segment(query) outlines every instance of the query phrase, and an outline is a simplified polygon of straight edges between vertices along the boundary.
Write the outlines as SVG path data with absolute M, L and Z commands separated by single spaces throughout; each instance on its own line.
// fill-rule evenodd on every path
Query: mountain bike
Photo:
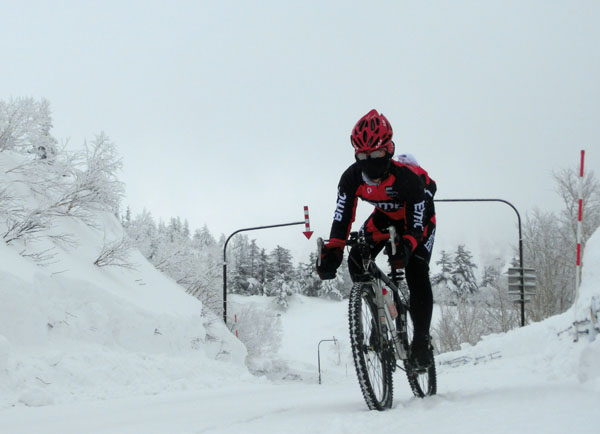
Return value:
M 349 302 L 349 324 L 352 353 L 358 379 L 363 396 L 369 409 L 382 411 L 391 408 L 393 399 L 393 373 L 397 368 L 405 372 L 410 386 L 414 395 L 421 398 L 436 394 L 437 384 L 435 362 L 432 350 L 430 364 L 426 367 L 420 367 L 411 359 L 410 344 L 412 339 L 413 329 L 409 311 L 409 293 L 402 270 L 397 270 L 391 265 L 390 257 L 396 254 L 396 231 L 394 227 L 389 227 L 390 240 L 386 243 L 385 252 L 390 262 L 391 273 L 387 275 L 379 268 L 371 254 L 371 248 L 363 233 L 351 232 L 346 246 L 359 248 L 362 264 L 362 273 L 358 277 L 351 290 Z M 321 251 L 324 241 L 319 237 L 317 258 L 321 258 Z

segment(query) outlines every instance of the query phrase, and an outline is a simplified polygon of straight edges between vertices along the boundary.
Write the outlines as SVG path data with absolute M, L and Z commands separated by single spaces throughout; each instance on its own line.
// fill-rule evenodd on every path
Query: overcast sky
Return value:
M 122 178 L 128 188 L 125 203 L 136 214 L 146 207 L 156 218 L 186 217 L 193 229 L 207 224 L 213 235 L 228 234 L 242 227 L 303 221 L 303 205 L 310 205 L 312 228 L 320 236 L 328 236 L 335 205 L 336 187 L 341 173 L 354 159 L 348 136 L 355 122 L 373 107 L 385 114 L 392 123 L 397 150 L 413 153 L 438 184 L 438 198 L 503 198 L 513 203 L 524 216 L 535 207 L 553 211 L 560 207 L 551 176 L 553 170 L 578 166 L 580 149 L 587 149 L 587 168 L 598 170 L 600 163 L 600 2 L 596 1 L 323 1 L 0 1 L 1 98 L 28 96 L 49 99 L 54 116 L 54 136 L 76 148 L 102 130 L 116 142 L 124 163 Z M 437 251 L 463 242 L 486 257 L 503 254 L 517 243 L 516 215 L 503 204 L 472 205 L 438 204 Z M 268 250 L 281 243 L 299 257 L 314 249 L 314 240 L 306 241 L 300 226 L 247 234 Z M 360 202 L 356 227 L 373 208 Z

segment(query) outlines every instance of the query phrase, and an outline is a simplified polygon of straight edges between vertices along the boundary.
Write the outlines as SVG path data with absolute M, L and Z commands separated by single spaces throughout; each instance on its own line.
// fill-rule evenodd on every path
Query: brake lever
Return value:
M 317 241 L 317 266 L 320 266 L 321 264 L 321 255 L 324 244 L 324 242 L 322 238 L 320 237 L 318 237 L 316 241 Z
M 391 251 L 393 256 L 395 256 L 397 251 L 396 244 L 396 238 L 397 232 L 395 227 L 391 225 L 388 229 L 390 235 L 391 247 Z

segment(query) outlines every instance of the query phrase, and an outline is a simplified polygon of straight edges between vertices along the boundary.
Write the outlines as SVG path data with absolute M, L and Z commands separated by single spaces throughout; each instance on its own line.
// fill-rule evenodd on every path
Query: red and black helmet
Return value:
M 394 146 L 392 142 L 393 131 L 391 125 L 385 116 L 373 109 L 360 119 L 353 128 L 351 136 L 351 141 L 356 153 L 361 152 L 371 152 L 380 149 L 385 149 L 388 153 L 393 155 L 394 150 Z

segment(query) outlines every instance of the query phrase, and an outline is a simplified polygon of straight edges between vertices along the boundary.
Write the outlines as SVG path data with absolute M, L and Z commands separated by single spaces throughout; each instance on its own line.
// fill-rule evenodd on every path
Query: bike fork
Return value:
M 392 339 L 392 345 L 394 346 L 395 352 L 394 350 L 396 360 L 404 360 L 408 357 L 403 345 L 401 339 L 399 331 L 387 305 L 384 302 L 382 307 L 379 308 L 379 313 L 382 329 L 384 331 L 384 335 L 386 334 L 388 324 L 390 327 L 390 332 Z M 400 319 L 405 322 L 406 318 L 405 317 Z M 400 315 L 405 315 L 401 313 Z

